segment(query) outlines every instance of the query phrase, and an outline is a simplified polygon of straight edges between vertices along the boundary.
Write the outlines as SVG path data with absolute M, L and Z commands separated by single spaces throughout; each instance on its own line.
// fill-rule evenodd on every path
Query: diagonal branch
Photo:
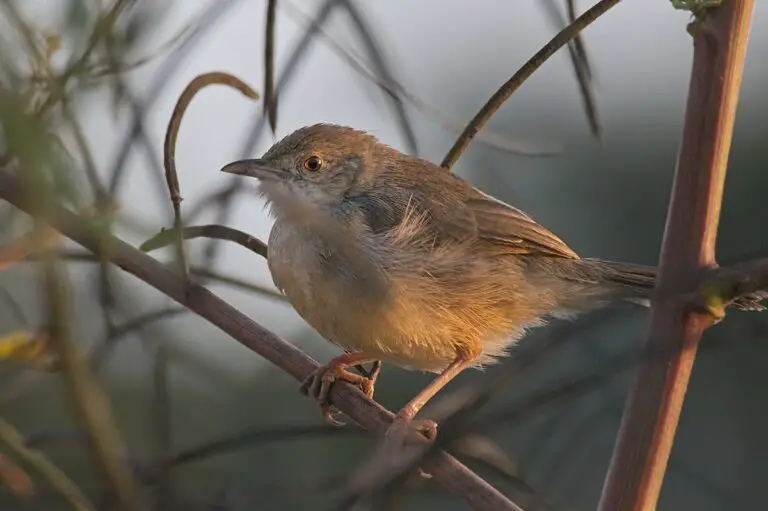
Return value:
M 84 492 L 57 466 L 51 460 L 38 450 L 29 445 L 24 438 L 11 424 L 0 418 L 0 437 L 4 442 L 30 465 L 34 467 L 40 475 L 45 478 L 58 493 L 71 504 L 76 511 L 93 511 L 97 508 L 92 504 Z
M 205 319 L 253 351 L 270 361 L 299 381 L 304 379 L 318 367 L 318 363 L 300 350 L 262 327 L 203 287 L 193 283 L 187 284 L 170 269 L 117 238 L 109 236 L 111 250 L 109 256 L 112 263 L 132 274 Z M 520 510 L 515 504 L 449 454 L 442 451 L 424 465 L 438 483 L 451 493 L 465 500 L 475 509 L 493 511 Z M 393 415 L 353 386 L 340 382 L 330 389 L 333 404 L 365 429 L 382 435 L 392 421 Z M 53 226 L 65 235 L 91 251 L 97 250 L 100 245 L 99 234 L 90 229 L 87 220 L 62 207 L 51 204 L 48 208 Z M 28 213 L 33 213 L 20 180 L 0 170 L 0 197 Z
M 506 82 L 502 85 L 486 103 L 469 123 L 446 155 L 441 164 L 442 167 L 450 169 L 460 157 L 477 134 L 493 115 L 520 86 L 526 80 L 557 51 L 572 40 L 585 28 L 618 3 L 621 0 L 602 0 L 586 11 L 573 22 L 562 30 L 532 57 Z

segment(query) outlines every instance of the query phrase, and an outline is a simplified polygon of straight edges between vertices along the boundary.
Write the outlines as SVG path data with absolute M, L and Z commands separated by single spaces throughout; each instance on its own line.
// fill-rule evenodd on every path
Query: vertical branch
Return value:
M 727 164 L 754 0 L 730 0 L 706 13 L 692 25 L 694 53 L 684 129 L 660 259 L 658 287 L 673 278 L 692 274 L 699 268 L 715 265 L 715 242 Z M 639 369 L 627 400 L 620 430 L 599 507 L 599 511 L 655 510 L 701 333 L 712 323 L 712 316 L 687 310 L 682 297 L 663 297 L 654 303 L 650 316 L 649 329 L 645 345 L 654 356 L 645 358 Z
M 170 472 L 168 468 L 168 460 L 172 457 L 173 442 L 171 416 L 171 404 L 168 378 L 169 364 L 167 348 L 161 341 L 156 348 L 153 376 L 153 383 L 154 391 L 152 428 L 156 437 L 156 458 L 155 462 L 160 472 L 156 495 L 156 509 L 160 510 L 169 509 L 172 503 L 171 498 L 171 489 Z
M 71 335 L 67 305 L 70 301 L 65 284 L 51 255 L 47 255 L 43 262 L 43 268 L 51 319 L 51 335 L 52 343 L 62 364 L 62 371 L 79 421 L 88 433 L 93 457 L 104 473 L 119 503 L 119 507 L 125 511 L 134 511 L 140 509 L 134 481 L 130 469 L 122 462 L 125 458 L 122 440 L 110 414 L 108 400 L 96 383 L 87 365 L 79 353 Z
M 266 14 L 265 41 L 264 100 L 264 109 L 268 117 L 270 128 L 274 134 L 276 131 L 277 101 L 274 76 L 275 34 L 276 16 L 277 0 L 268 0 Z

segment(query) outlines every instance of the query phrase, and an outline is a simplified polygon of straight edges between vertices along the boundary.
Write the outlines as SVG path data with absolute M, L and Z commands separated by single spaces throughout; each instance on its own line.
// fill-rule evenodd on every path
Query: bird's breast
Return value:
M 274 284 L 284 293 L 294 307 L 302 314 L 302 309 L 308 309 L 317 298 L 316 295 L 314 278 L 321 270 L 322 265 L 318 252 L 314 249 L 311 237 L 301 229 L 295 228 L 289 224 L 278 221 L 274 224 L 269 237 L 267 260 Z
M 365 342 L 365 338 L 370 336 L 367 330 L 375 326 L 375 318 L 384 316 L 382 309 L 386 307 L 386 298 L 380 293 L 372 292 L 369 269 L 376 264 L 371 260 L 365 260 L 364 254 L 358 254 L 355 261 L 350 260 L 343 251 L 334 250 L 333 245 L 309 228 L 278 220 L 270 233 L 268 248 L 268 264 L 274 283 L 286 296 L 293 307 L 310 325 L 328 340 L 346 347 L 360 349 L 354 343 Z M 387 282 L 379 282 L 385 287 Z

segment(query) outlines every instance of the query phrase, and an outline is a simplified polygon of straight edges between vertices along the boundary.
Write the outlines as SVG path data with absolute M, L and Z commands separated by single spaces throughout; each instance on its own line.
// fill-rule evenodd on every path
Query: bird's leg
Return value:
M 377 359 L 362 353 L 346 353 L 333 359 L 325 365 L 321 366 L 307 377 L 301 385 L 300 390 L 303 394 L 314 397 L 318 400 L 326 421 L 333 425 L 338 426 L 343 425 L 331 415 L 331 406 L 328 397 L 331 386 L 336 380 L 342 380 L 358 386 L 371 399 L 373 395 L 375 381 L 380 370 L 375 366 L 370 378 L 348 371 L 347 368 L 353 365 L 363 364 L 371 362 L 377 362 Z
M 472 364 L 474 357 L 464 354 L 459 354 L 455 360 L 406 405 L 397 412 L 391 425 L 386 432 L 386 437 L 393 437 L 404 438 L 407 434 L 409 426 L 413 425 L 418 430 L 429 440 L 433 440 L 437 433 L 437 425 L 434 421 L 428 420 L 413 421 L 416 415 L 439 391 L 461 372 Z
M 381 372 L 382 364 L 381 360 L 374 360 L 372 364 L 371 370 L 368 372 L 366 377 L 368 381 L 365 386 L 362 390 L 368 397 L 372 399 L 374 394 L 376 382 Z M 364 369 L 361 364 L 356 364 L 355 367 L 357 369 L 365 375 Z

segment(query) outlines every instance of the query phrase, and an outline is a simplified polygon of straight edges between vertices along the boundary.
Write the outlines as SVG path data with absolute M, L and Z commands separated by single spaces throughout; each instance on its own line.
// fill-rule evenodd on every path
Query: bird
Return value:
M 433 439 L 437 426 L 433 421 L 414 418 L 426 403 L 457 375 L 469 368 L 481 369 L 500 360 L 529 329 L 543 325 L 549 318 L 571 318 L 579 313 L 620 300 L 648 305 L 657 274 L 653 267 L 581 257 L 563 241 L 526 213 L 482 191 L 451 172 L 427 160 L 398 151 L 362 130 L 329 123 L 320 123 L 297 129 L 271 146 L 262 157 L 234 161 L 221 168 L 223 172 L 257 179 L 257 189 L 275 220 L 267 244 L 267 262 L 273 281 L 301 317 L 323 337 L 345 351 L 320 367 L 302 383 L 301 391 L 316 398 L 327 420 L 335 425 L 328 390 L 338 380 L 348 381 L 373 398 L 374 379 L 350 371 L 351 366 L 382 361 L 407 369 L 437 373 L 436 377 L 396 413 L 391 430 L 413 427 Z M 741 297 L 731 304 L 740 309 L 759 309 L 764 295 Z

